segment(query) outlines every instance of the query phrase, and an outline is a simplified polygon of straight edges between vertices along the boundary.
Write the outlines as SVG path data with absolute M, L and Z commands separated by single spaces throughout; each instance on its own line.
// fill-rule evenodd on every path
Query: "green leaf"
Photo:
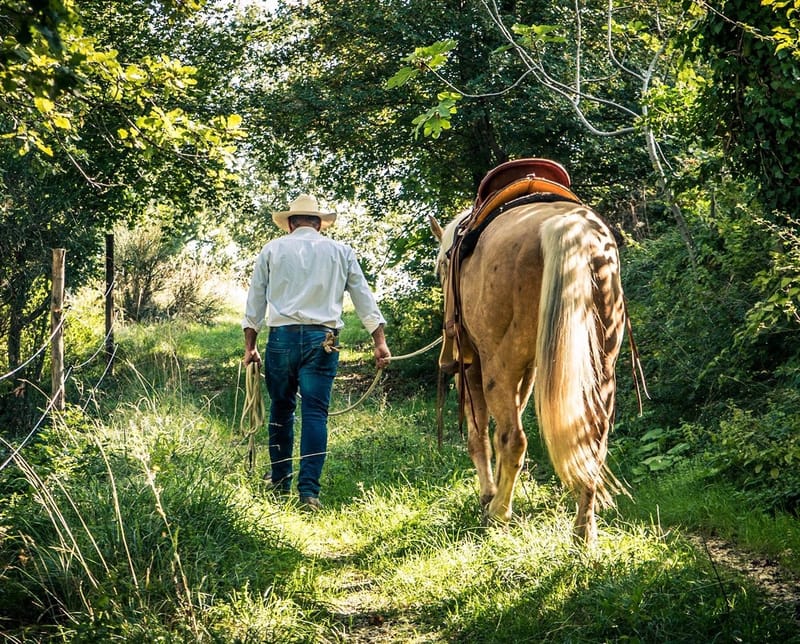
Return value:
M 235 130 L 240 128 L 242 123 L 242 119 L 241 115 L 237 114 L 232 114 L 227 117 L 225 125 L 227 129 L 231 130 Z
M 418 70 L 410 67 L 403 67 L 385 82 L 385 88 L 390 89 L 404 85 L 410 80 L 414 78 L 419 74 Z
M 450 39 L 436 42 L 429 46 L 416 48 L 412 54 L 403 60 L 416 67 L 427 67 L 434 70 L 440 67 L 446 63 L 449 57 L 450 52 L 456 47 L 457 43 L 455 40 Z
M 44 154 L 50 157 L 54 156 L 53 155 L 53 151 L 51 147 L 46 144 L 38 137 L 34 137 L 33 141 L 36 147 Z
M 531 47 L 537 43 L 561 43 L 566 42 L 566 37 L 556 35 L 559 27 L 552 25 L 523 25 L 518 23 L 512 26 L 512 31 L 520 37 L 520 43 L 524 46 Z
M 648 431 L 642 436 L 641 441 L 651 441 L 660 438 L 665 435 L 665 430 L 662 428 L 655 428 Z
M 60 115 L 56 115 L 53 119 L 53 124 L 58 128 L 65 130 L 72 130 L 71 121 L 66 116 Z
M 128 65 L 124 71 L 124 77 L 126 81 L 133 82 L 144 82 L 147 78 L 147 73 L 139 67 L 135 65 Z
M 41 96 L 34 97 L 34 104 L 38 111 L 43 114 L 49 114 L 54 108 L 54 103 L 49 99 L 45 97 Z

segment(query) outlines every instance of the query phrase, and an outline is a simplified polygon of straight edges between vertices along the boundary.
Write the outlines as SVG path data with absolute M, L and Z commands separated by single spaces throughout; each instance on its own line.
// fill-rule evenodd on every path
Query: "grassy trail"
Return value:
M 99 417 L 71 416 L 41 439 L 42 454 L 33 465 L 61 508 L 86 563 L 82 568 L 59 547 L 59 534 L 36 496 L 25 492 L 3 508 L 0 589 L 0 630 L 7 641 L 326 642 L 800 642 L 795 604 L 769 595 L 739 570 L 716 561 L 692 539 L 699 529 L 724 535 L 731 525 L 750 525 L 754 544 L 759 515 L 734 506 L 725 490 L 699 490 L 690 470 L 665 475 L 633 490 L 636 501 L 601 516 L 599 545 L 590 553 L 574 549 L 571 540 L 572 502 L 563 495 L 532 434 L 530 461 L 515 498 L 515 518 L 507 527 L 485 526 L 480 516 L 475 475 L 459 432 L 452 397 L 447 410 L 444 447 L 437 448 L 434 395 L 405 383 L 402 369 L 388 373 L 375 394 L 355 411 L 331 419 L 329 454 L 323 478 L 322 512 L 305 514 L 294 497 L 277 498 L 265 490 L 261 477 L 268 467 L 263 430 L 257 436 L 256 472 L 247 472 L 247 445 L 239 429 L 241 332 L 233 315 L 213 327 L 173 324 L 128 330 L 120 340 L 124 348 L 115 386 L 98 405 Z M 366 339 L 357 331 L 347 331 L 333 409 L 343 408 L 371 380 Z M 781 530 L 783 544 L 762 536 L 760 551 L 790 558 L 798 536 L 797 518 L 762 518 L 764 536 Z M 25 486 L 6 477 L 5 488 Z
M 776 624 L 764 623 L 761 602 L 775 601 L 753 585 L 742 573 L 710 558 L 709 553 L 693 544 L 695 530 L 683 532 L 679 520 L 665 527 L 659 521 L 661 507 L 627 503 L 623 511 L 607 513 L 598 551 L 588 554 L 575 551 L 570 540 L 572 503 L 563 496 L 534 436 L 531 464 L 518 489 L 515 520 L 506 528 L 484 526 L 479 513 L 476 479 L 457 427 L 455 410 L 448 407 L 446 445 L 441 451 L 436 448 L 434 402 L 428 394 L 397 398 L 389 388 L 349 414 L 331 419 L 331 441 L 323 494 L 327 509 L 315 516 L 303 515 L 291 501 L 281 506 L 282 530 L 316 572 L 309 581 L 323 607 L 325 627 L 346 641 L 596 641 L 636 639 L 655 642 L 668 632 L 670 641 L 697 641 L 698 636 L 714 638 L 783 637 L 796 625 L 790 620 L 780 627 L 781 606 L 771 606 L 766 614 L 775 614 Z M 365 354 L 345 351 L 333 409 L 344 408 L 355 395 L 350 386 Z M 366 338 L 342 336 L 345 347 L 367 346 Z M 571 617 L 578 606 L 584 618 Z

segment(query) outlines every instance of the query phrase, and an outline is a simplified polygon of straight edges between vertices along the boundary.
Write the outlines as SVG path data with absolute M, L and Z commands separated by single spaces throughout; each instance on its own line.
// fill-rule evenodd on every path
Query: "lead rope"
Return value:
M 362 403 L 372 392 L 376 386 L 383 372 L 383 368 L 379 368 L 370 386 L 367 390 L 356 402 L 344 409 L 329 413 L 329 417 L 341 415 L 349 412 Z M 400 356 L 392 356 L 389 358 L 390 362 L 408 359 L 423 354 L 436 346 L 443 341 L 441 336 L 426 346 L 412 353 Z
M 265 405 L 262 393 L 262 375 L 259 370 L 257 363 L 251 361 L 246 367 L 244 404 L 240 421 L 240 429 L 248 441 L 248 472 L 251 476 L 255 468 L 256 455 L 255 434 L 263 426 L 265 415 Z M 344 409 L 329 413 L 329 417 L 341 415 L 352 410 L 363 402 L 374 390 L 383 372 L 383 367 L 377 370 L 372 383 L 368 389 L 356 402 Z M 443 338 L 439 337 L 428 345 L 414 352 L 400 356 L 390 356 L 390 362 L 413 358 L 430 350 L 442 342 Z M 333 343 L 336 337 L 331 333 L 322 344 L 327 352 L 340 351 Z M 237 381 L 241 381 L 241 363 L 240 361 Z M 235 408 L 239 400 L 235 400 Z M 237 383 L 237 398 L 239 388 Z

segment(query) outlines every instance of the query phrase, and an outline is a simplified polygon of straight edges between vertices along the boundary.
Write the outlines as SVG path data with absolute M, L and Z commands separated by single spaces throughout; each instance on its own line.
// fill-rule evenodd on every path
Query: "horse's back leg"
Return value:
M 616 386 L 615 365 L 622 341 L 625 321 L 624 299 L 620 282 L 618 258 L 615 247 L 608 243 L 593 257 L 594 290 L 593 295 L 596 317 L 594 329 L 603 352 L 598 369 L 598 385 L 590 415 L 596 443 L 597 472 L 608 472 L 605 467 L 609 435 L 614 423 Z M 575 541 L 590 545 L 596 541 L 597 531 L 595 511 L 598 504 L 611 505 L 611 500 L 607 490 L 602 498 L 598 499 L 597 485 L 603 485 L 604 481 L 597 481 L 595 485 L 586 485 L 578 493 L 578 505 L 574 528 Z
M 594 486 L 586 486 L 579 492 L 578 505 L 573 531 L 575 542 L 586 545 L 590 545 L 596 542 L 597 536 L 597 528 L 595 511 L 596 501 L 596 491 Z
M 491 465 L 492 451 L 489 435 L 489 420 L 488 411 L 483 391 L 481 367 L 480 361 L 476 359 L 465 372 L 466 388 L 463 392 L 463 410 L 468 430 L 468 451 L 471 459 L 476 469 L 479 481 L 481 506 L 485 509 L 496 495 L 496 487 Z M 458 375 L 456 379 L 459 389 L 463 386 Z
M 584 485 L 582 489 L 577 491 L 578 501 L 573 533 L 576 542 L 591 546 L 597 541 L 597 529 L 595 513 L 598 505 L 598 486 L 604 486 L 603 475 L 606 471 L 605 464 L 607 456 L 608 440 L 613 421 L 613 373 L 612 382 L 608 383 L 604 378 L 599 391 L 608 392 L 608 385 L 612 388 L 610 397 L 604 397 L 605 402 L 610 405 L 603 408 L 602 413 L 594 415 L 593 426 L 592 430 L 597 439 L 596 451 L 595 455 L 597 464 L 598 479 L 592 483 Z M 600 503 L 610 504 L 608 491 L 604 491 Z
M 520 411 L 517 401 L 516 388 L 496 383 L 487 393 L 488 403 L 496 422 L 494 434 L 494 446 L 496 465 L 497 492 L 487 510 L 488 518 L 505 522 L 510 520 L 512 513 L 512 502 L 515 485 L 521 471 L 527 447 L 527 439 L 522 426 Z

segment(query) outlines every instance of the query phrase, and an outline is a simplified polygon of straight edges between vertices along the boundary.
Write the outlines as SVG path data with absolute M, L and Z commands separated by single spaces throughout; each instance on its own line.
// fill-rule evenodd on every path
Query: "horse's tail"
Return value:
M 586 487 L 595 488 L 600 505 L 613 505 L 612 493 L 618 490 L 618 483 L 605 466 L 605 438 L 602 427 L 610 428 L 609 412 L 601 402 L 602 352 L 602 326 L 598 320 L 593 298 L 592 245 L 587 218 L 582 214 L 550 217 L 543 223 L 542 234 L 543 274 L 539 307 L 534 396 L 539 424 L 553 466 L 562 483 L 575 494 Z

